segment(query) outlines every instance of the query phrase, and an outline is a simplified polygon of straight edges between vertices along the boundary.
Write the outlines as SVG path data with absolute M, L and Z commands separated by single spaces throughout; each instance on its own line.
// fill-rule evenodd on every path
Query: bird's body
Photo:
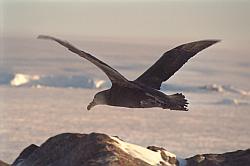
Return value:
M 87 109 L 89 110 L 96 105 L 106 105 L 122 107 L 135 108 L 144 108 L 159 107 L 164 109 L 177 110 L 187 111 L 187 101 L 184 95 L 180 93 L 175 94 L 171 95 L 167 95 L 160 91 L 160 87 L 162 83 L 167 80 L 186 63 L 189 59 L 202 50 L 218 42 L 218 40 L 206 40 L 188 43 L 179 46 L 164 53 L 161 58 L 140 76 L 136 80 L 132 81 L 128 80 L 117 71 L 108 65 L 101 61 L 95 57 L 83 51 L 78 49 L 69 43 L 53 37 L 41 35 L 38 38 L 54 40 L 78 55 L 88 60 L 94 64 L 102 70 L 108 77 L 111 80 L 112 84 L 111 88 L 97 93 L 94 98 L 92 102 L 88 105 Z
M 135 108 L 146 108 L 159 107 L 164 109 L 168 109 L 181 110 L 187 105 L 185 97 L 181 94 L 175 94 L 175 97 L 179 97 L 182 102 L 183 103 L 178 105 L 178 104 L 171 101 L 174 97 L 171 95 L 167 95 L 159 91 L 152 88 L 145 87 L 144 85 L 138 85 L 137 83 L 135 87 L 127 87 L 116 85 L 114 85 L 109 89 L 102 92 L 101 93 L 105 94 L 105 101 L 107 105 L 122 107 Z

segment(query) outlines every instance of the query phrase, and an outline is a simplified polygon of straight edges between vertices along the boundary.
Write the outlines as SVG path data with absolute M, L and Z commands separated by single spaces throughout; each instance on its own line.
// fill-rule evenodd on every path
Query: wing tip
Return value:
M 77 50 L 77 48 L 72 45 L 67 41 L 64 41 L 58 38 L 47 35 L 38 35 L 37 38 L 38 39 L 52 40 L 55 41 L 60 44 L 69 49 L 73 49 L 72 50 L 74 49 Z
M 212 45 L 218 43 L 222 41 L 221 39 L 210 39 L 206 40 L 203 40 L 203 41 L 211 44 Z
M 219 42 L 221 42 L 221 40 L 219 39 L 209 39 L 205 40 L 201 40 L 188 43 L 178 46 L 177 48 L 179 48 L 183 50 L 188 52 L 192 52 L 197 53 L 204 49 L 205 49 Z
M 214 44 L 218 43 L 222 41 L 221 39 L 205 39 L 207 40 L 203 40 L 192 42 L 195 43 L 204 43 L 206 46 L 206 43 L 209 47 L 210 46 Z
M 52 39 L 53 40 L 55 38 L 47 35 L 39 35 L 38 34 L 37 39 Z

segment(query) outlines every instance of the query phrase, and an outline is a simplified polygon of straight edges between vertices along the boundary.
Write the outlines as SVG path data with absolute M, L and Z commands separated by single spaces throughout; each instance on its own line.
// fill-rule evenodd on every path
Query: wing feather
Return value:
M 185 44 L 179 46 L 164 53 L 158 61 L 154 64 L 140 76 L 134 81 L 156 89 L 160 89 L 161 83 L 167 80 L 177 71 L 192 57 L 199 52 L 204 49 L 220 41 L 218 40 L 201 40 L 203 41 L 198 41 Z
M 97 66 L 99 68 L 106 74 L 113 84 L 114 83 L 120 84 L 124 84 L 128 83 L 128 80 L 117 71 L 108 65 L 90 54 L 85 52 L 81 50 L 80 50 L 68 42 L 66 41 L 64 41 L 54 37 L 44 35 L 40 35 L 39 34 L 38 39 L 46 39 L 55 41 L 67 48 L 72 52 L 80 56 L 81 57 L 86 59 Z

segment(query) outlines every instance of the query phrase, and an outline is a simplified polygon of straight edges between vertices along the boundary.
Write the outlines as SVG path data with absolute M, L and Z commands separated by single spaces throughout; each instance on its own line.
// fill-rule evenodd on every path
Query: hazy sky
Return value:
M 38 1 L 18 0 L 2 0 L 3 16 L 1 22 L 3 22 L 3 34 L 6 36 L 36 36 L 39 34 L 62 35 L 69 36 L 67 35 L 95 37 L 128 38 L 140 38 L 138 39 L 161 38 L 178 39 L 182 38 L 191 40 L 209 38 L 215 38 L 245 43 L 250 41 L 250 1 L 211 0 L 183 0 L 173 1 L 139 0 L 135 1 L 131 0 L 111 0 L 107 1 L 103 0 L 98 1 L 82 0 L 69 1 L 69 0 Z

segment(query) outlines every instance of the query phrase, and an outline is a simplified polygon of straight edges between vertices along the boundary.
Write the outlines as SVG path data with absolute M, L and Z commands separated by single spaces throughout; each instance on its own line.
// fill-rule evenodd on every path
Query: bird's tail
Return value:
M 187 108 L 188 104 L 187 100 L 186 100 L 184 95 L 181 93 L 177 93 L 175 94 L 167 96 L 169 97 L 169 101 L 170 105 L 169 103 L 168 107 L 171 111 L 172 110 L 189 111 L 188 110 Z

